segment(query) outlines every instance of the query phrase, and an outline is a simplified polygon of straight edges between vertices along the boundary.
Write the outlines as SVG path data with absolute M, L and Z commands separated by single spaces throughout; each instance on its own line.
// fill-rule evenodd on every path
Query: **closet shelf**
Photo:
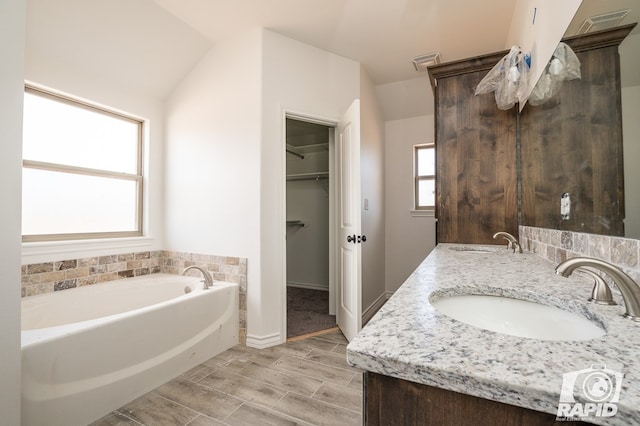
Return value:
M 300 153 L 295 149 L 291 148 L 290 149 L 288 144 L 287 147 L 286 152 L 296 156 L 297 157 L 301 158 L 299 159 L 304 159 L 304 154 Z
M 328 172 L 317 172 L 315 173 L 307 173 L 291 174 L 287 175 L 287 180 L 311 180 L 328 179 L 329 175 Z

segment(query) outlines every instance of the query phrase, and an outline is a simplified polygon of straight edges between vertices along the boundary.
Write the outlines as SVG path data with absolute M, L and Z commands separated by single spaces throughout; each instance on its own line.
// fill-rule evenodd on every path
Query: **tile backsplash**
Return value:
M 29 296 L 110 281 L 118 279 L 161 272 L 162 262 L 162 251 L 148 251 L 142 252 L 64 260 L 60 261 L 22 265 L 21 284 L 22 296 Z
M 246 323 L 247 259 L 243 258 L 168 251 L 145 251 L 139 252 L 65 260 L 61 261 L 22 265 L 21 278 L 21 291 L 23 297 L 111 281 L 123 278 L 159 273 L 180 274 L 187 266 L 196 265 L 206 269 L 210 272 L 214 280 L 231 282 L 239 284 L 240 296 L 240 342 L 246 342 Z M 199 276 L 197 271 L 190 271 L 195 276 Z
M 580 256 L 586 256 L 601 259 L 617 266 L 638 282 L 640 282 L 640 240 L 621 237 L 616 237 L 600 235 L 525 226 L 520 226 L 519 231 L 520 241 L 522 248 L 553 262 L 559 263 L 569 258 Z

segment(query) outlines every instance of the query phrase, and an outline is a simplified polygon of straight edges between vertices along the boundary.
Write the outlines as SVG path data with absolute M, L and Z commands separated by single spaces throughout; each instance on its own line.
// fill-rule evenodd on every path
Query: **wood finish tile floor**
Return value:
M 151 426 L 272 425 L 327 425 L 334 426 L 362 424 L 362 372 L 347 365 L 346 359 L 346 340 L 340 331 L 331 332 L 261 350 L 238 345 L 211 359 L 95 422 L 90 426 L 139 425 Z

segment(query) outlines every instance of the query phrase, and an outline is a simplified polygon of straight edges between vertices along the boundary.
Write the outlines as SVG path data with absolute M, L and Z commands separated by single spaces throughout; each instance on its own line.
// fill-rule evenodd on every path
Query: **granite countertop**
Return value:
M 612 425 L 640 424 L 640 323 L 623 318 L 624 306 L 618 292 L 613 289 L 618 306 L 597 305 L 587 302 L 593 281 L 577 274 L 564 278 L 554 273 L 555 264 L 529 253 L 519 255 L 508 252 L 503 246 L 487 246 L 489 253 L 454 250 L 459 247 L 479 248 L 483 246 L 439 244 L 361 331 L 347 346 L 347 359 L 350 364 L 363 370 L 548 413 L 556 415 L 564 374 L 589 368 L 593 365 L 606 365 L 607 369 L 624 374 L 616 415 L 612 417 L 590 417 L 583 419 L 593 423 Z M 603 327 L 607 332 L 603 337 L 579 341 L 549 341 L 511 336 L 481 329 L 447 317 L 432 306 L 429 301 L 446 294 L 481 294 L 504 295 L 554 306 L 581 314 Z

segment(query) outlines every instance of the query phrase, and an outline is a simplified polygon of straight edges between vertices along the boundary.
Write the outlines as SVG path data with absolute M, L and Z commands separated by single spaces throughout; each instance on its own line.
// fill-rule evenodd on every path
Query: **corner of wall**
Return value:
M 0 214 L 0 250 L 3 254 L 0 258 L 0 341 L 2 341 L 2 361 L 0 365 L 0 409 L 3 424 L 20 425 L 21 383 L 21 320 L 20 305 L 21 209 L 22 121 L 26 28 L 26 0 L 21 0 L 0 2 L 0 55 L 3 59 L 3 69 L 0 81 L 0 157 L 0 196 L 4 206 Z

